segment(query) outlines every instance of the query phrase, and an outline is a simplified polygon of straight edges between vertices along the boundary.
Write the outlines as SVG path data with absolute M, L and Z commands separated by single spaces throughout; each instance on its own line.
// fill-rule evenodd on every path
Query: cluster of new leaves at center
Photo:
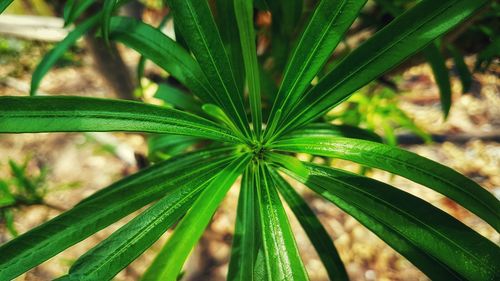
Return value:
M 206 0 L 169 0 L 179 41 L 174 41 L 155 28 L 140 21 L 124 17 L 112 17 L 113 11 L 125 1 L 106 0 L 102 11 L 83 22 L 43 60 L 33 77 L 33 94 L 41 78 L 61 51 L 83 33 L 99 25 L 106 42 L 118 41 L 135 50 L 164 69 L 191 92 L 201 104 L 201 110 L 185 111 L 154 106 L 137 102 L 70 97 L 0 97 L 0 133 L 112 131 L 123 131 L 183 135 L 213 141 L 208 147 L 168 159 L 121 180 L 87 198 L 68 211 L 0 247 L 0 280 L 10 280 L 149 203 L 150 207 L 77 260 L 66 275 L 57 280 L 109 280 L 146 250 L 169 228 L 176 224 L 175 230 L 142 278 L 146 280 L 177 280 L 187 258 L 231 186 L 242 175 L 228 280 L 307 280 L 308 276 L 300 257 L 281 198 L 287 203 L 308 235 L 331 279 L 347 280 L 347 274 L 331 238 L 306 203 L 282 175 L 287 174 L 354 217 L 432 278 L 447 280 L 498 280 L 500 252 L 499 247 L 431 204 L 391 186 L 369 178 L 324 166 L 301 162 L 291 155 L 301 153 L 344 159 L 391 172 L 419 183 L 445 195 L 483 219 L 498 231 L 500 227 L 500 203 L 488 192 L 471 180 L 451 169 L 407 151 L 381 144 L 376 136 L 360 129 L 314 122 L 327 111 L 347 98 L 355 91 L 397 65 L 448 31 L 484 5 L 488 0 L 424 0 L 397 18 L 350 54 L 313 87 L 311 82 L 324 65 L 358 15 L 367 0 L 322 0 L 318 2 L 291 54 L 270 111 L 263 115 L 261 69 L 257 58 L 253 0 L 215 1 L 219 14 L 217 23 Z M 285 0 L 268 3 L 274 20 L 283 17 L 285 24 L 290 23 Z M 79 3 L 68 0 L 67 18 L 74 18 Z

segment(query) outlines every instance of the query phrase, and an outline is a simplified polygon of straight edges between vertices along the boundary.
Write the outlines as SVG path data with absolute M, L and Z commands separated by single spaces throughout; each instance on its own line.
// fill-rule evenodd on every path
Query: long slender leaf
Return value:
M 99 13 L 87 19 L 79 25 L 72 31 L 60 42 L 47 54 L 46 54 L 38 65 L 33 73 L 31 82 L 30 95 L 35 95 L 38 89 L 40 83 L 42 79 L 45 75 L 55 64 L 60 57 L 80 38 L 86 33 L 96 26 L 98 22 L 100 17 L 100 13 Z
M 253 167 L 249 166 L 243 175 L 238 204 L 235 231 L 233 239 L 231 255 L 227 279 L 229 281 L 237 281 L 256 280 L 254 274 L 254 268 L 259 248 L 259 242 L 260 228 L 258 224 L 258 211 L 256 201 L 256 188 Z
M 436 43 L 435 42 L 430 45 L 424 49 L 424 54 L 432 69 L 434 77 L 438 86 L 440 93 L 441 106 L 445 120 L 450 112 L 452 94 L 451 89 L 450 78 L 448 73 L 448 69 L 445 62 L 445 59 L 441 53 Z
M 445 63 L 445 59 L 441 53 L 439 46 L 439 40 L 437 40 L 427 46 L 423 51 L 424 56 L 429 63 L 432 69 L 434 77 L 440 91 L 441 105 L 445 120 L 448 115 L 451 105 L 451 99 L 452 95 L 451 88 L 451 84 L 447 68 Z M 398 16 L 404 12 L 403 8 L 401 8 L 396 5 L 392 1 L 384 0 L 377 0 L 376 2 L 389 12 L 394 17 Z
M 115 189 L 124 188 L 123 185 L 127 184 L 139 184 L 149 178 L 158 177 L 174 171 L 178 172 L 190 167 L 193 163 L 199 162 L 204 162 L 210 160 L 217 161 L 222 158 L 226 158 L 231 156 L 235 150 L 233 146 L 223 146 L 219 147 L 211 148 L 188 153 L 173 157 L 167 160 L 154 165 L 143 172 L 140 172 L 127 177 L 108 187 L 100 190 L 79 202 L 78 205 L 103 197 L 115 192 Z
M 281 194 L 294 213 L 312 243 L 325 267 L 330 280 L 349 280 L 346 270 L 331 238 L 315 214 L 300 195 L 277 173 L 273 170 L 270 170 L 271 174 Z
M 246 137 L 250 137 L 250 131 L 244 108 L 242 95 L 236 83 L 231 65 L 209 7 L 207 1 L 191 0 L 171 0 L 170 3 L 176 24 L 183 35 L 190 49 L 196 58 L 204 67 L 203 71 L 214 86 L 214 88 L 220 96 L 221 102 L 221 106 L 235 124 Z
M 260 183 L 257 189 L 260 223 L 262 226 L 262 239 L 264 247 L 265 261 L 268 280 L 309 280 L 300 256 L 284 209 L 276 189 L 276 184 L 270 174 L 267 166 L 260 165 L 258 177 Z
M 273 69 L 278 72 L 282 72 L 289 55 L 292 44 L 293 36 L 302 14 L 303 4 L 304 0 L 263 0 L 270 11 L 272 16 L 271 35 L 272 40 L 271 45 L 271 55 L 273 59 Z
M 282 137 L 282 139 L 291 139 L 303 137 L 341 137 L 361 139 L 376 142 L 382 143 L 382 138 L 374 132 L 362 129 L 357 127 L 346 125 L 336 125 L 325 123 L 312 123 L 302 128 L 295 130 L 288 134 Z
M 109 46 L 110 23 L 113 12 L 115 9 L 117 3 L 115 2 L 118 0 L 104 0 L 101 17 L 101 30 L 103 38 L 106 44 Z
M 338 197 L 336 194 L 320 185 L 309 182 L 307 186 L 328 200 L 340 207 L 380 237 L 384 241 L 409 260 L 431 278 L 437 280 L 443 279 L 450 280 L 463 280 L 452 270 L 438 261 L 418 247 L 408 239 L 399 233 L 390 228 L 390 225 L 369 215 L 357 206 Z M 308 175 L 299 177 L 303 179 L 307 179 Z
M 174 158 L 161 164 L 140 172 L 130 178 L 126 178 L 97 193 L 68 211 L 5 244 L 0 247 L 0 280 L 10 280 L 53 256 L 72 245 L 79 242 L 98 231 L 132 212 L 157 199 L 185 184 L 195 185 L 202 184 L 216 174 L 226 162 L 227 155 L 217 158 L 210 158 L 203 160 L 197 157 L 192 157 L 181 165 Z M 186 158 L 181 158 L 181 162 Z
M 137 102 L 79 97 L 0 97 L 0 133 L 70 132 L 127 131 L 158 133 L 167 133 L 196 136 L 231 142 L 238 142 L 237 138 L 228 131 L 207 120 L 181 111 L 159 107 Z
M 464 60 L 464 57 L 457 48 L 450 44 L 449 46 L 448 44 L 448 50 L 450 51 L 454 61 L 454 65 L 458 73 L 462 86 L 462 93 L 465 93 L 469 91 L 472 85 L 472 75 L 467 65 Z
M 135 218 L 77 260 L 72 266 L 68 275 L 56 280 L 60 281 L 79 280 L 111 280 L 117 273 L 134 260 L 147 249 L 169 228 L 187 211 L 202 189 L 206 187 L 210 181 L 209 180 L 201 184 L 186 185 L 178 189 L 167 195 L 141 214 Z
M 124 17 L 112 17 L 110 25 L 110 39 L 118 41 L 137 51 L 150 60 L 167 71 L 181 83 L 185 86 L 201 99 L 206 102 L 217 103 L 217 99 L 215 98 L 210 84 L 204 74 L 199 65 L 186 50 L 159 30 L 151 26 L 136 20 Z
M 209 223 L 212 216 L 215 212 L 225 195 L 239 175 L 242 173 L 245 167 L 249 163 L 251 155 L 243 154 L 218 173 L 214 179 L 204 191 L 200 195 L 186 215 L 177 226 L 174 232 L 143 277 L 143 280 L 152 280 L 175 281 L 187 257 Z
M 338 158 L 356 162 L 368 166 L 385 170 L 412 180 L 447 196 L 477 215 L 493 226 L 496 230 L 500 230 L 500 203 L 493 195 L 473 181 L 450 168 L 410 152 L 391 146 L 367 141 L 335 137 L 316 137 L 312 136 L 285 140 L 277 142 L 274 146 L 275 149 L 287 151 L 300 152 Z
M 387 227 L 397 232 L 423 251 L 436 259 L 445 266 L 447 266 L 462 278 L 470 280 L 495 280 L 499 278 L 500 272 L 497 261 L 500 257 L 500 248 L 491 242 L 449 215 L 424 201 L 389 185 L 367 178 L 343 171 L 310 164 L 304 164 L 308 167 L 310 175 L 306 178 L 292 174 L 307 185 L 315 186 L 321 195 L 323 190 L 327 190 L 331 200 L 340 199 L 338 204 L 342 209 L 346 202 L 354 206 L 363 212 L 382 222 Z
M 256 50 L 256 41 L 253 24 L 253 0 L 238 0 L 233 3 L 240 35 L 241 47 L 243 54 L 243 58 L 245 71 L 245 75 L 248 87 L 251 113 L 254 130 L 258 141 L 260 139 L 262 119 L 260 79 L 259 68 Z
M 71 0 L 66 2 L 63 12 L 64 24 L 65 27 L 70 25 L 89 8 L 92 4 L 96 2 L 96 0 Z
M 440 1 L 424 0 L 394 20 L 346 57 L 313 88 L 301 99 L 287 119 L 279 133 L 292 130 L 318 117 L 347 98 L 356 90 L 399 64 L 407 58 L 421 49 L 471 15 L 489 1 L 485 0 L 472 1 L 464 0 L 446 0 Z
M 281 117 L 286 117 L 293 105 L 296 103 L 307 88 L 314 77 L 324 65 L 343 36 L 357 16 L 359 11 L 365 4 L 367 0 L 349 0 L 335 1 L 323 0 L 320 1 L 301 36 L 292 56 L 287 65 L 282 83 L 277 95 L 270 117 L 271 122 L 280 122 L 275 117 L 276 112 L 279 108 L 283 111 Z
M 215 18 L 222 41 L 232 67 L 233 72 L 238 89 L 243 93 L 244 83 L 244 77 L 243 52 L 242 46 L 240 44 L 240 31 L 237 22 L 238 19 L 235 13 L 235 5 L 236 1 L 219 0 L 215 0 L 216 14 Z
M 144 71 L 146 64 L 146 62 L 147 58 L 143 55 L 142 54 L 137 65 L 137 71 L 136 69 L 137 79 L 138 85 L 141 86 L 141 81 L 144 75 Z M 162 30 L 167 23 L 168 21 L 171 17 L 171 13 L 167 13 L 169 14 L 165 15 L 159 24 L 157 28 L 157 29 Z M 176 40 L 177 42 L 177 38 L 176 36 Z

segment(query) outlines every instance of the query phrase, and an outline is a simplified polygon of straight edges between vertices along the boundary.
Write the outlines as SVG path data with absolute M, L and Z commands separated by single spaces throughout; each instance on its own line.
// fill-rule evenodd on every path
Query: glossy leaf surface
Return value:
M 167 193 L 186 184 L 195 185 L 203 183 L 216 173 L 223 165 L 225 156 L 213 157 L 203 160 L 207 156 L 194 154 L 190 157 L 179 157 L 180 163 L 174 158 L 119 181 L 83 201 L 70 210 L 16 238 L 0 247 L 0 280 L 9 280 L 36 266 L 65 249 L 77 243 L 128 214 L 161 197 Z M 189 171 L 184 170 L 189 166 Z
M 123 131 L 178 134 L 204 137 L 233 142 L 237 142 L 236 138 L 228 131 L 205 119 L 177 110 L 169 109 L 137 102 L 79 97 L 59 97 L 0 97 L 0 133 L 24 133 L 47 132 L 84 132 Z
M 250 137 L 249 127 L 244 108 L 242 94 L 235 80 L 232 68 L 228 56 L 207 2 L 206 1 L 186 0 L 169 0 L 177 27 L 182 33 L 190 49 L 193 53 L 199 63 L 204 66 L 203 71 L 214 86 L 214 90 L 220 95 L 220 105 L 231 118 L 231 120 L 245 136 Z
M 214 213 L 232 185 L 237 178 L 243 171 L 250 159 L 250 155 L 244 154 L 235 159 L 226 167 L 218 172 L 216 176 L 200 195 L 188 212 L 176 227 L 175 231 L 170 238 L 144 275 L 142 280 L 152 280 L 175 281 L 180 272 L 185 261 L 194 246 L 201 236 L 204 230 L 209 223 Z
M 266 273 L 268 280 L 309 280 L 303 264 L 289 223 L 284 209 L 276 189 L 276 185 L 268 170 L 268 166 L 260 165 L 257 177 L 259 181 L 257 188 L 257 192 L 260 220 L 262 227 L 262 241 L 264 250 L 265 258 Z
M 494 280 L 498 278 L 499 270 L 497 261 L 500 257 L 500 248 L 491 242 L 449 215 L 420 199 L 381 182 L 339 170 L 309 164 L 305 164 L 309 170 L 309 177 L 305 179 L 300 176 L 294 175 L 307 185 L 313 185 L 329 191 L 330 194 L 368 214 L 381 221 L 391 229 L 399 233 L 425 252 L 466 279 L 473 280 Z M 453 255 L 453 259 L 448 258 Z
M 307 153 L 348 160 L 371 167 L 382 169 L 409 179 L 430 188 L 447 196 L 485 220 L 496 229 L 500 230 L 500 203 L 493 195 L 471 180 L 452 169 L 408 151 L 390 146 L 367 141 L 335 137 L 316 137 L 312 136 L 285 140 L 277 142 L 274 147 L 279 150 Z
M 353 92 L 399 64 L 468 17 L 488 2 L 487 0 L 472 1 L 464 0 L 447 0 L 441 1 L 425 0 L 420 2 L 414 7 L 398 17 L 352 52 L 344 59 L 301 99 L 293 111 L 288 117 L 284 127 L 281 131 L 289 131 L 315 119 L 350 96 Z
M 324 265 L 330 279 L 331 280 L 349 280 L 346 270 L 333 242 L 328 233 L 319 220 L 316 215 L 303 198 L 275 171 L 271 171 L 271 174 L 281 194 L 295 215 L 314 247 Z

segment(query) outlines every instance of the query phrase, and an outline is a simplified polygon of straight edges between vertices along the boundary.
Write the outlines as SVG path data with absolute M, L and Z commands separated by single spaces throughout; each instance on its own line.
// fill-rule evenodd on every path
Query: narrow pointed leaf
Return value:
M 365 4 L 367 0 L 346 0 L 338 1 L 322 0 L 318 4 L 297 44 L 285 70 L 283 81 L 277 95 L 271 116 L 272 123 L 281 121 L 274 119 L 276 111 L 281 108 L 282 112 L 282 118 L 286 117 L 289 112 L 309 86 L 313 79 L 330 57 L 333 51 L 341 40 L 343 36 L 358 15 L 359 11 Z
M 348 160 L 364 165 L 388 171 L 406 178 L 432 189 L 452 199 L 456 202 L 482 218 L 497 230 L 500 230 L 500 203 L 493 195 L 473 181 L 452 169 L 408 151 L 391 146 L 367 141 L 335 137 L 315 137 L 311 136 L 280 141 L 275 144 L 274 148 L 280 150 L 307 153 Z
M 63 13 L 64 25 L 65 27 L 70 25 L 71 24 L 83 14 L 92 4 L 96 2 L 96 0 L 69 0 L 71 1 L 67 1 L 64 7 Z
M 238 89 L 243 93 L 244 82 L 243 50 L 240 41 L 240 32 L 238 28 L 237 19 L 235 12 L 235 5 L 236 1 L 219 0 L 215 0 L 216 14 L 215 21 L 216 21 L 219 32 L 230 62 Z
M 296 177 L 307 185 L 312 185 L 328 191 L 332 195 L 349 204 L 353 205 L 363 212 L 382 222 L 393 230 L 398 232 L 419 248 L 464 278 L 470 280 L 498 280 L 500 269 L 496 260 L 500 259 L 500 248 L 487 239 L 483 237 L 454 218 L 423 200 L 384 183 L 340 170 L 305 163 L 310 172 L 309 178 Z
M 25 133 L 48 132 L 81 132 L 124 131 L 159 133 L 168 133 L 195 136 L 233 142 L 237 142 L 236 138 L 228 131 L 219 127 L 214 123 L 205 119 L 177 110 L 164 108 L 137 102 L 79 97 L 45 97 L 0 97 L 0 133 Z
M 242 94 L 237 85 L 234 77 L 232 67 L 210 10 L 207 1 L 191 0 L 171 0 L 170 3 L 174 17 L 175 22 L 183 35 L 190 49 L 200 64 L 204 66 L 203 70 L 215 90 L 220 97 L 221 106 L 231 118 L 234 123 L 245 136 L 250 136 L 248 123 L 245 112 L 243 103 Z
M 207 186 L 210 180 L 201 184 L 196 183 L 190 185 L 186 185 L 168 194 L 143 213 L 135 218 L 82 256 L 73 264 L 68 275 L 62 278 L 57 279 L 58 281 L 83 280 L 110 280 L 118 273 L 152 245 L 164 232 L 180 219 L 183 214 L 187 211 L 197 197 L 201 190 Z
M 445 120 L 448 115 L 451 105 L 451 98 L 452 94 L 451 89 L 451 84 L 447 68 L 445 63 L 445 59 L 441 53 L 439 46 L 439 39 L 430 44 L 423 50 L 423 54 L 430 65 L 436 82 L 440 91 L 441 106 Z M 377 3 L 393 16 L 396 17 L 403 13 L 404 9 L 398 6 L 394 3 L 390 1 L 386 0 L 377 0 Z
M 487 0 L 470 1 L 466 0 L 446 0 L 440 1 L 424 0 L 397 18 L 352 52 L 344 59 L 301 99 L 293 111 L 288 117 L 281 131 L 290 131 L 318 117 L 347 98 L 358 89 L 393 68 L 474 13 L 488 2 Z
M 217 158 L 209 158 L 203 161 L 195 155 L 182 163 L 185 158 L 181 158 L 181 166 L 174 158 L 140 172 L 135 175 L 123 179 L 83 201 L 70 210 L 14 239 L 0 247 L 0 280 L 10 280 L 23 273 L 69 247 L 77 243 L 123 217 L 185 184 L 202 184 L 213 176 L 226 163 L 227 155 Z M 189 166 L 189 171 L 184 170 Z
M 146 62 L 147 58 L 143 55 L 142 54 L 137 65 L 137 69 L 136 72 L 138 81 L 138 85 L 141 85 L 141 79 L 143 78 L 144 74 L 144 68 L 145 70 Z M 165 15 L 159 24 L 157 28 L 157 29 L 162 30 L 165 26 L 167 23 L 170 18 L 171 20 L 171 13 L 167 13 L 169 14 Z
M 192 249 L 203 233 L 204 230 L 209 223 L 213 215 L 222 201 L 225 195 L 239 175 L 241 174 L 250 160 L 250 155 L 246 154 L 240 156 L 219 172 L 210 184 L 204 190 L 184 217 L 176 227 L 174 232 L 143 277 L 142 280 L 152 280 L 175 281 L 182 268 L 185 261 Z
M 227 279 L 229 281 L 237 281 L 256 280 L 254 274 L 254 269 L 257 256 L 259 249 L 259 244 L 258 237 L 260 234 L 260 228 L 258 224 L 258 211 L 256 201 L 256 189 L 253 168 L 249 166 L 243 175 L 238 204 L 235 230 L 231 249 L 231 255 Z
M 70 47 L 74 45 L 76 41 L 80 38 L 86 33 L 96 26 L 98 22 L 100 17 L 100 13 L 99 13 L 87 19 L 79 25 L 72 31 L 60 42 L 47 54 L 46 54 L 38 65 L 33 73 L 31 81 L 30 95 L 35 95 L 41 82 L 41 81 L 46 74 L 55 64 L 58 60 Z
M 454 65 L 458 73 L 462 86 L 462 93 L 465 93 L 469 91 L 472 85 L 472 75 L 464 59 L 464 55 L 460 53 L 458 49 L 451 45 L 448 45 L 448 50 L 450 51 L 454 61 Z
M 333 192 L 328 189 L 323 188 L 322 185 L 308 182 L 308 187 L 312 189 L 327 200 L 335 204 L 368 228 L 394 249 L 405 257 L 432 279 L 437 280 L 441 278 L 446 278 L 446 280 L 464 280 L 458 274 L 438 261 L 433 257 L 418 247 L 408 239 L 395 230 L 391 229 L 390 225 L 369 215 L 357 206 L 340 198 Z M 299 178 L 306 179 L 307 176 Z
M 245 71 L 245 75 L 248 87 L 250 106 L 253 126 L 257 139 L 260 140 L 260 136 L 262 120 L 261 97 L 259 66 L 258 64 L 256 48 L 256 40 L 253 23 L 253 0 L 236 0 L 234 3 L 234 7 L 238 29 L 240 34 L 241 47 L 243 54 L 244 67 Z
M 276 185 L 270 175 L 267 167 L 261 165 L 259 173 L 260 184 L 257 189 L 260 223 L 262 226 L 262 239 L 264 247 L 265 262 L 268 280 L 309 280 L 303 264 L 289 223 L 284 209 L 276 189 Z
M 297 218 L 310 240 L 324 265 L 330 280 L 349 280 L 346 270 L 333 242 L 328 233 L 319 220 L 316 215 L 301 196 L 276 172 L 271 169 L 271 174 L 281 194 Z
M 346 125 L 336 125 L 325 123 L 312 123 L 302 128 L 295 130 L 288 134 L 282 137 L 282 139 L 290 139 L 306 137 L 341 137 L 361 139 L 376 142 L 382 143 L 383 141 L 381 137 L 375 133 L 371 131 L 352 126 Z
M 433 43 L 424 49 L 424 54 L 432 69 L 434 77 L 439 89 L 440 93 L 441 106 L 443 113 L 445 120 L 450 112 L 452 94 L 451 89 L 450 78 L 448 73 L 448 69 L 445 63 L 445 59 L 438 48 L 436 43 Z
M 214 98 L 210 84 L 204 74 L 199 65 L 183 47 L 157 29 L 151 26 L 136 20 L 124 17 L 112 17 L 110 24 L 110 39 L 118 41 L 135 50 L 168 72 L 197 96 L 204 101 L 215 103 L 217 99 Z

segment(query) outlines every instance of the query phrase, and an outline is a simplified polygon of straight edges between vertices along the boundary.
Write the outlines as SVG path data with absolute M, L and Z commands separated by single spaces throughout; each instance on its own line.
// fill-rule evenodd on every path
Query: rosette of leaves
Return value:
M 385 183 L 330 167 L 300 161 L 293 156 L 296 152 L 347 160 L 400 175 L 447 196 L 485 221 L 498 231 L 500 227 L 500 203 L 494 196 L 470 179 L 447 167 L 407 151 L 379 143 L 377 137 L 357 128 L 314 123 L 325 113 L 343 101 L 358 89 L 399 64 L 470 16 L 489 1 L 483 0 L 423 0 L 399 16 L 344 58 L 313 87 L 310 83 L 326 62 L 365 4 L 364 0 L 319 1 L 304 27 L 285 66 L 282 80 L 267 117 L 263 119 L 261 67 L 257 58 L 252 1 L 215 1 L 224 11 L 216 21 L 206 0 L 169 0 L 169 4 L 182 45 L 153 27 L 135 19 L 111 16 L 119 3 L 105 0 L 102 11 L 78 26 L 76 31 L 100 24 L 102 36 L 126 45 L 163 68 L 191 93 L 201 105 L 201 112 L 154 106 L 138 102 L 65 96 L 0 97 L 0 133 L 116 131 L 180 135 L 203 139 L 208 144 L 191 152 L 178 154 L 117 182 L 85 199 L 68 211 L 2 245 L 0 249 L 0 280 L 9 280 L 16 277 L 142 207 L 150 206 L 136 217 L 78 259 L 67 274 L 57 280 L 109 280 L 147 249 L 169 228 L 175 226 L 173 233 L 142 278 L 146 280 L 177 280 L 187 258 L 231 186 L 241 177 L 236 223 L 228 275 L 228 280 L 307 280 L 308 276 L 303 264 L 283 205 L 285 201 L 298 219 L 318 253 L 331 279 L 347 280 L 347 274 L 331 239 L 313 212 L 282 175 L 286 174 L 302 183 L 358 220 L 432 279 L 447 280 L 499 280 L 500 248 L 451 216 L 423 200 Z M 276 32 L 286 37 L 295 12 L 286 10 L 297 6 L 272 1 L 269 5 L 278 26 Z

